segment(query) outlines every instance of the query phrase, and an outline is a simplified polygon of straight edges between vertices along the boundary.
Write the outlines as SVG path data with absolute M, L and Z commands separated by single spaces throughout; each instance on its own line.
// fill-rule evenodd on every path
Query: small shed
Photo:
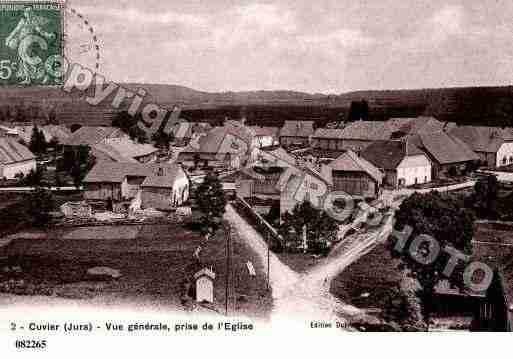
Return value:
M 205 301 L 210 303 L 214 303 L 214 286 L 215 274 L 211 269 L 207 268 L 203 268 L 194 275 L 196 286 L 196 302 L 203 302 Z

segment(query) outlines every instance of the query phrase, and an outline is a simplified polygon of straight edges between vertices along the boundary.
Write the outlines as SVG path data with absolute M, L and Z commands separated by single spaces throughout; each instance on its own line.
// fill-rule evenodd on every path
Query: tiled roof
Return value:
M 144 156 L 155 153 L 159 150 L 151 144 L 145 144 L 137 143 L 132 140 L 128 138 L 122 138 L 120 139 L 116 139 L 108 140 L 107 143 L 117 151 L 126 157 L 136 158 Z
M 113 147 L 102 142 L 91 147 L 91 151 L 94 157 L 98 160 L 109 160 L 119 162 L 131 162 L 133 163 L 138 161 L 130 157 L 125 156 Z
M 335 139 L 339 139 L 343 138 L 343 133 L 344 129 L 335 129 L 321 128 L 317 128 L 312 137 L 314 138 Z
M 313 135 L 314 131 L 313 126 L 314 128 L 314 121 L 286 121 L 280 131 L 280 136 L 293 137 L 308 137 Z
M 474 151 L 481 152 L 487 152 L 492 153 L 497 152 L 501 145 L 506 141 L 513 141 L 513 129 L 511 128 L 490 127 L 482 126 L 460 126 L 453 129 L 449 132 L 453 136 L 457 137 L 469 145 Z
M 280 131 L 278 127 L 274 127 L 266 126 L 262 127 L 258 126 L 250 126 L 250 129 L 254 132 L 256 136 L 270 136 L 277 137 L 279 132 Z
M 89 171 L 84 180 L 85 183 L 105 182 L 110 183 L 121 183 L 126 176 L 145 177 L 142 186 L 159 187 L 172 187 L 175 177 L 180 171 L 179 166 L 167 163 L 157 163 L 148 164 L 132 163 L 114 162 L 100 161 Z
M 371 163 L 365 159 L 359 156 L 350 150 L 341 155 L 337 159 L 327 165 L 332 169 L 337 171 L 356 172 L 365 172 L 372 178 L 378 182 L 382 181 L 384 175 L 380 170 Z
M 465 143 L 463 141 L 444 132 L 439 132 L 437 133 L 424 133 L 415 136 L 411 139 L 416 145 L 428 153 L 440 164 L 446 164 L 463 162 L 477 160 L 479 159 L 478 155 Z
M 402 140 L 390 140 L 386 141 L 375 141 L 364 149 L 360 155 L 377 167 L 388 170 L 397 168 L 397 167 L 406 156 L 425 155 L 422 151 L 409 140 L 404 141 Z
M 35 158 L 34 154 L 26 147 L 13 139 L 7 138 L 0 138 L 0 164 L 6 164 L 15 163 L 29 160 Z
M 245 144 L 249 150 L 253 138 L 251 136 L 252 132 L 248 130 L 228 125 L 229 126 L 216 127 L 211 130 L 205 135 L 201 136 L 197 141 L 192 142 L 181 152 L 185 153 L 189 153 L 193 152 L 198 153 L 217 153 L 222 150 L 221 147 L 224 141 L 226 140 L 228 144 L 232 144 L 234 146 Z M 237 152 L 235 151 L 226 151 L 226 153 Z
M 85 145 L 91 146 L 100 142 L 108 138 L 121 137 L 125 136 L 122 131 L 118 128 L 113 127 L 93 126 L 83 126 L 72 134 L 67 140 L 62 143 L 72 146 Z
M 346 126 L 342 131 L 341 138 L 347 139 L 364 140 L 374 141 L 379 140 L 385 140 L 389 139 L 391 135 L 391 131 L 387 127 L 383 121 L 355 121 Z

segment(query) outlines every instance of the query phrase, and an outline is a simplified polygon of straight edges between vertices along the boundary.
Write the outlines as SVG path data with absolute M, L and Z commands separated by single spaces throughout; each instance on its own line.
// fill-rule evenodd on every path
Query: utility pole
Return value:
M 228 229 L 226 248 L 226 258 L 227 262 L 226 264 L 227 270 L 226 277 L 226 281 L 225 286 L 226 284 L 225 295 L 225 311 L 227 317 L 228 315 L 228 308 L 229 290 L 229 286 L 230 266 L 230 260 L 231 262 L 230 253 L 231 229 L 231 226 Z
M 270 236 L 268 232 L 267 234 L 267 289 L 269 292 L 270 288 Z

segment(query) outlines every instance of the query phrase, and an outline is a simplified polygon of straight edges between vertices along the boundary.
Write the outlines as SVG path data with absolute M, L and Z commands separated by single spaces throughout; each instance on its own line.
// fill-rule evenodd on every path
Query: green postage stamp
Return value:
M 63 80 L 58 71 L 54 71 L 54 67 L 61 63 L 64 53 L 63 35 L 64 21 L 64 3 L 55 1 L 34 1 L 30 2 L 10 1 L 0 1 L 0 86 L 8 86 L 61 85 Z

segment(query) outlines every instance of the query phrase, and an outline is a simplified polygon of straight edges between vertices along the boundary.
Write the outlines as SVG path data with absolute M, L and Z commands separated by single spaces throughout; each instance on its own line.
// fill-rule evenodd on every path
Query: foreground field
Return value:
M 225 231 L 221 230 L 208 241 L 198 234 L 179 225 L 156 225 L 79 227 L 42 232 L 22 233 L 6 247 L 2 249 L 0 254 L 9 257 L 9 267 L 18 267 L 16 272 L 3 271 L 0 275 L 0 282 L 4 283 L 10 279 L 22 280 L 29 292 L 20 288 L 15 294 L 48 295 L 102 304 L 130 303 L 182 310 L 199 310 L 225 314 L 225 287 L 227 272 Z M 270 294 L 267 290 L 265 272 L 254 254 L 236 235 L 232 235 L 231 275 L 229 279 L 229 310 L 231 314 L 262 317 L 267 317 L 271 308 Z M 197 306 L 192 299 L 186 300 L 187 286 L 195 272 L 206 266 L 212 266 L 216 275 L 214 305 Z M 97 266 L 105 266 L 121 271 L 120 279 L 94 278 L 87 274 L 87 270 Z M 246 261 L 252 261 L 257 273 L 256 277 L 251 277 L 246 267 Z M 200 263 L 193 256 L 194 250 L 201 245 Z

